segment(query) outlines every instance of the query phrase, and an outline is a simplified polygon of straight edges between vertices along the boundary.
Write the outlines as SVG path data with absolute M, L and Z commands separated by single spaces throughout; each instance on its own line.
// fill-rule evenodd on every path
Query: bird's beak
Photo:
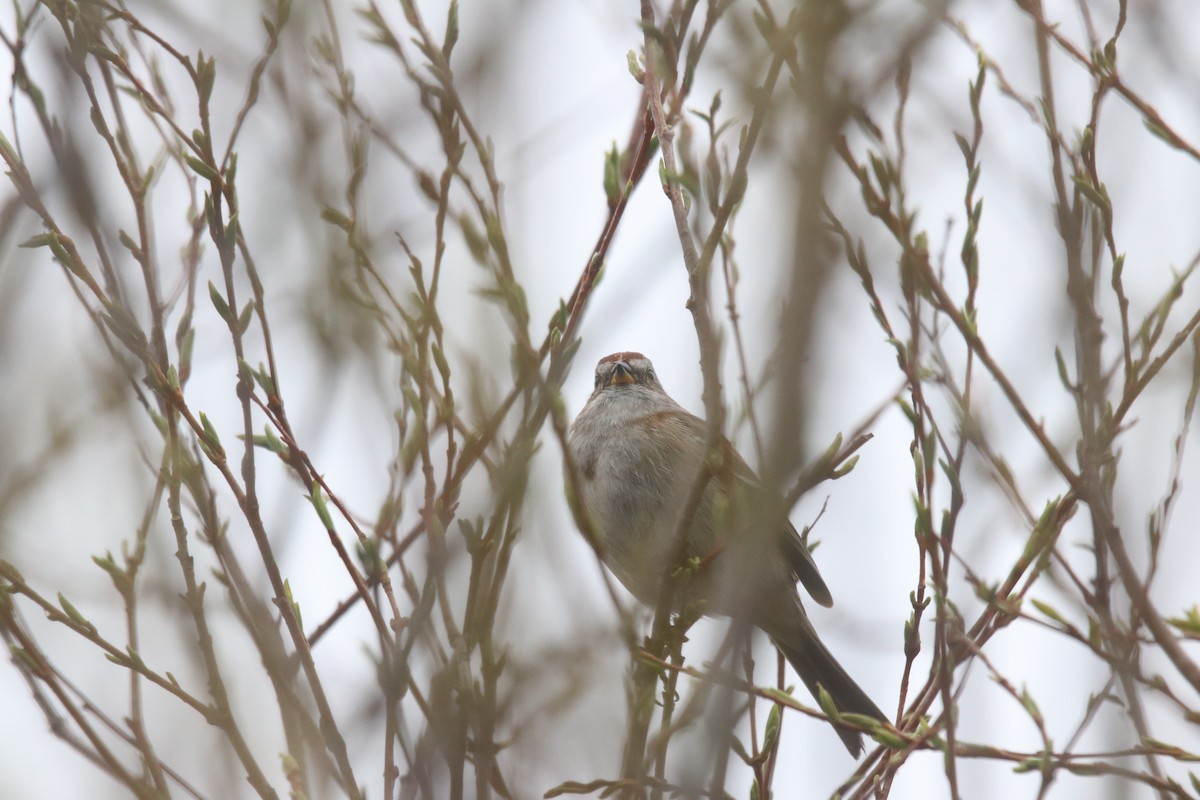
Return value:
M 631 384 L 635 383 L 635 378 L 632 371 L 626 363 L 622 361 L 615 364 L 614 370 L 609 382 L 609 386 L 624 384 Z

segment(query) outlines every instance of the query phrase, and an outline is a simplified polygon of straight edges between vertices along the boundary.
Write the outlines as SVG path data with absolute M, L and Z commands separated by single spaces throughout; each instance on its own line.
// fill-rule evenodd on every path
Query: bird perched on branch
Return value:
M 707 460 L 706 422 L 685 410 L 665 392 L 649 359 L 637 352 L 620 352 L 602 358 L 596 366 L 594 391 L 570 428 L 569 449 L 578 473 L 583 506 L 596 525 L 601 554 L 607 566 L 636 598 L 655 606 L 665 575 L 677 580 L 676 604 L 699 603 L 702 612 L 743 619 L 766 632 L 816 698 L 823 686 L 839 712 L 852 712 L 887 722 L 886 716 L 836 661 L 819 638 L 802 605 L 795 583 L 798 579 L 816 602 L 829 607 L 833 599 L 804 543 L 782 511 L 775 518 L 766 512 L 774 506 L 752 470 L 725 440 L 716 467 Z M 858 758 L 863 746 L 860 732 L 839 727 L 836 731 L 851 754 Z

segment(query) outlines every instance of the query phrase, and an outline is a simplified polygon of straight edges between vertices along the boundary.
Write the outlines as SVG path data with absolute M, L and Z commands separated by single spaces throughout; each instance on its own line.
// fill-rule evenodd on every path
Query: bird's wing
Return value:
M 823 579 L 809 551 L 794 526 L 785 517 L 783 530 L 777 540 L 793 574 L 818 604 L 825 607 L 831 606 L 833 602 L 829 588 Z M 722 439 L 728 461 L 736 478 L 754 490 L 762 491 L 762 484 L 755 472 L 737 452 L 728 440 Z M 691 433 L 696 437 L 697 444 L 701 447 L 706 433 L 706 425 L 703 420 L 689 413 L 683 420 Z
M 833 601 L 829 588 L 823 579 L 809 551 L 794 526 L 785 517 L 781 534 L 777 539 L 794 577 L 803 585 L 815 602 L 824 607 L 830 607 Z M 752 469 L 730 446 L 735 475 L 752 487 L 761 488 L 761 483 Z

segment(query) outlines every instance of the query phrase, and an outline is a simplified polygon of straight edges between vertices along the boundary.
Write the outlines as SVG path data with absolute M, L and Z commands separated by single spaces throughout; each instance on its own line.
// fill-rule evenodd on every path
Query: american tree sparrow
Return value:
M 619 352 L 601 359 L 596 367 L 594 391 L 570 428 L 569 449 L 580 475 L 583 506 L 595 524 L 605 564 L 637 599 L 654 606 L 665 575 L 675 576 L 677 602 L 700 602 L 702 612 L 743 619 L 766 632 L 814 696 L 823 685 L 839 711 L 856 713 L 887 721 L 886 716 L 829 653 L 810 623 L 795 586 L 798 579 L 818 604 L 831 606 L 832 596 L 795 528 L 785 518 L 780 527 L 760 534 L 753 521 L 755 511 L 771 507 L 757 476 L 726 441 L 723 454 L 728 471 L 724 480 L 706 466 L 706 424 L 666 394 L 649 359 L 637 352 Z M 688 525 L 682 561 L 676 539 L 689 496 L 704 470 L 706 487 Z M 860 733 L 840 728 L 836 731 L 853 757 L 863 752 Z

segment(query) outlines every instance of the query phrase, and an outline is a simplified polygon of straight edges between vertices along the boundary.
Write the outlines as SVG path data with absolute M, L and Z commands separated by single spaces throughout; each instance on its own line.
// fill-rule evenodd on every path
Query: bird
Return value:
M 763 532 L 754 528 L 755 511 L 770 508 L 770 497 L 753 471 L 727 440 L 721 439 L 721 451 L 728 469 L 723 476 L 707 464 L 706 422 L 687 411 L 666 393 L 649 358 L 639 352 L 625 351 L 602 357 L 596 366 L 594 390 L 569 428 L 568 450 L 577 472 L 582 507 L 594 524 L 602 560 L 623 586 L 640 601 L 654 607 L 666 576 L 681 583 L 676 602 L 697 602 L 703 614 L 743 618 L 767 634 L 816 699 L 823 686 L 839 713 L 852 712 L 887 722 L 888 718 L 829 652 L 808 618 L 795 583 L 799 581 L 815 602 L 828 608 L 833 598 L 809 551 L 793 525 L 785 519 Z M 682 515 L 690 508 L 688 498 L 700 480 L 707 481 L 687 527 L 685 547 L 677 543 Z M 849 753 L 857 759 L 864 749 L 861 732 L 834 727 Z

